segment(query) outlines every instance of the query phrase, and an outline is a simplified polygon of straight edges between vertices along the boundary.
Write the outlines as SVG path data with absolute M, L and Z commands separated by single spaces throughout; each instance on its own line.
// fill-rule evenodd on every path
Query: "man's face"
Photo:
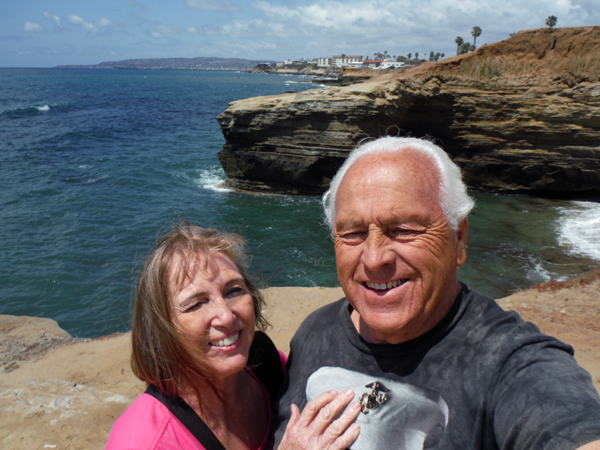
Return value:
M 426 157 L 412 150 L 406 150 L 399 155 L 383 154 L 366 156 L 353 165 L 345 175 L 338 189 L 335 201 L 334 239 L 338 278 L 345 293 L 354 310 L 351 317 L 361 336 L 371 342 L 396 344 L 416 338 L 433 328 L 447 313 L 460 289 L 456 274 L 457 268 L 466 261 L 467 220 L 462 222 L 457 233 L 450 228 L 438 202 L 439 176 L 436 166 Z

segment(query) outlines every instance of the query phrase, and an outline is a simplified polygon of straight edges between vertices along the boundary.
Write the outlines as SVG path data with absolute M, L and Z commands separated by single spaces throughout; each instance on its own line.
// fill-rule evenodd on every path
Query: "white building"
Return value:
M 316 64 L 320 67 L 331 67 L 332 65 L 332 58 L 322 57 L 324 58 L 317 58 L 317 60 Z
M 381 61 L 378 67 L 379 69 L 396 68 L 401 68 L 405 66 L 404 62 L 400 62 L 389 60 L 385 60 Z
M 362 56 L 344 55 L 332 56 L 332 62 L 333 66 L 340 67 L 350 67 L 352 66 L 357 67 L 362 65 Z

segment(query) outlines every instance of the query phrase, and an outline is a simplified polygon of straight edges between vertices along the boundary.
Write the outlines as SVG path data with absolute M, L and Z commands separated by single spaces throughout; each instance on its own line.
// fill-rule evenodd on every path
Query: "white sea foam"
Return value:
M 551 272 L 546 269 L 541 261 L 537 261 L 530 270 L 528 274 L 528 278 L 530 278 L 533 283 L 537 283 L 546 282 L 557 278 L 557 274 Z
M 584 255 L 592 259 L 600 261 L 600 203 L 586 202 L 573 202 L 573 207 L 568 207 L 560 208 L 561 217 L 558 221 L 558 239 L 560 244 L 566 247 L 571 254 L 575 254 Z
M 223 187 L 226 176 L 222 169 L 223 168 L 215 167 L 214 168 L 198 170 L 198 178 L 193 180 L 197 185 L 205 189 L 221 192 L 226 192 L 231 190 Z
M 43 105 L 45 106 L 36 107 L 39 111 L 46 112 L 50 110 L 50 106 L 48 105 Z

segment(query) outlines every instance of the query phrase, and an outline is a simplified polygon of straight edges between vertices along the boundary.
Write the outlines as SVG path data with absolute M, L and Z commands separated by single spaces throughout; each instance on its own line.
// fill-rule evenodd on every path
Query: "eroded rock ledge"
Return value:
M 471 188 L 495 192 L 518 192 L 555 196 L 600 196 L 600 59 L 595 58 L 600 47 L 600 27 L 523 30 L 506 41 L 484 46 L 473 53 L 419 66 L 404 73 L 391 73 L 359 84 L 338 88 L 317 89 L 294 94 L 252 98 L 234 102 L 217 118 L 227 141 L 218 157 L 227 175 L 227 185 L 239 190 L 299 194 L 319 194 L 325 191 L 332 177 L 347 155 L 361 139 L 386 135 L 433 136 L 463 169 L 466 181 Z

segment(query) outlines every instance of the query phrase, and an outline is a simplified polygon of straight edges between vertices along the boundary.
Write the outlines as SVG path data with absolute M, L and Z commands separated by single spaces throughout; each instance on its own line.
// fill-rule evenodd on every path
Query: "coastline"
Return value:
M 145 388 L 144 384 L 134 377 L 129 366 L 129 333 L 112 335 L 90 340 L 73 338 L 50 319 L 9 316 L 0 316 L 0 361 L 2 368 L 0 379 L 0 442 L 3 449 L 40 448 L 73 449 L 102 449 L 114 421 Z M 574 346 L 577 361 L 591 373 L 596 389 L 600 389 L 600 362 L 596 356 L 600 345 L 600 305 L 597 300 L 600 289 L 600 267 L 568 282 L 548 282 L 514 294 L 497 301 L 504 309 L 515 310 L 527 321 L 533 322 L 544 332 Z M 286 287 L 265 289 L 264 294 L 268 305 L 265 314 L 271 325 L 267 332 L 282 351 L 289 352 L 289 341 L 301 321 L 312 311 L 343 296 L 341 288 L 307 288 Z

